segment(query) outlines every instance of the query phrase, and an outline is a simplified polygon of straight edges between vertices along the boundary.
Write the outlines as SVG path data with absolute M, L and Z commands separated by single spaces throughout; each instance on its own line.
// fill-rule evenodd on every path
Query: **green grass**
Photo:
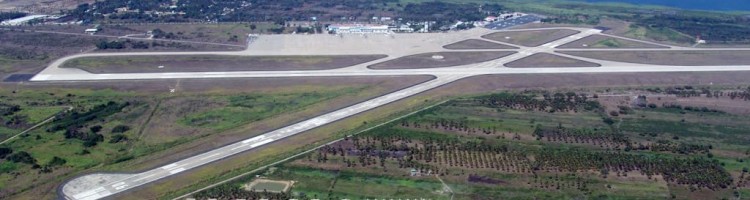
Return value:
M 624 35 L 627 37 L 638 39 L 643 39 L 659 41 L 669 41 L 679 43 L 692 43 L 694 39 L 681 33 L 671 29 L 665 28 L 652 28 L 637 26 L 633 27 L 630 27 L 628 31 Z
M 192 55 L 188 56 L 180 55 L 174 56 L 129 56 L 107 57 L 86 57 L 73 59 L 65 62 L 61 67 L 66 68 L 94 69 L 111 67 L 112 66 L 120 66 L 143 67 L 147 65 L 148 67 L 155 66 L 155 63 L 175 62 L 217 61 L 215 62 L 225 61 L 229 61 L 241 63 L 252 62 L 285 62 L 297 64 L 305 64 L 310 65 L 331 62 L 333 58 L 326 56 L 238 56 L 216 55 Z
M 11 136 L 21 132 L 23 130 L 18 130 L 12 129 L 2 126 L 0 126 L 0 139 L 3 140 L 7 139 L 7 138 L 11 137 Z
M 286 184 L 273 182 L 264 182 L 262 183 L 258 183 L 255 185 L 254 185 L 252 189 L 253 189 L 256 191 L 264 191 L 277 192 L 285 190 Z
M 194 137 L 187 137 L 183 140 L 167 143 L 148 145 L 138 145 L 150 142 L 138 140 L 139 124 L 143 122 L 155 105 L 158 99 L 171 98 L 182 98 L 173 96 L 145 95 L 132 92 L 121 92 L 107 89 L 99 90 L 50 88 L 38 90 L 21 90 L 13 95 L 8 88 L 1 88 L 0 93 L 0 101 L 22 105 L 22 111 L 16 114 L 25 115 L 35 121 L 40 121 L 66 108 L 65 105 L 72 105 L 81 113 L 111 100 L 116 100 L 120 103 L 131 102 L 129 106 L 112 114 L 99 116 L 94 120 L 87 121 L 82 129 L 88 131 L 88 127 L 100 124 L 103 128 L 101 132 L 105 139 L 92 147 L 83 147 L 83 141 L 76 139 L 66 139 L 63 134 L 64 130 L 50 133 L 46 132 L 47 126 L 41 127 L 6 144 L 15 151 L 24 151 L 30 153 L 40 166 L 46 164 L 56 156 L 68 161 L 61 168 L 52 171 L 64 170 L 66 174 L 72 175 L 79 171 L 93 168 L 122 170 L 128 167 L 117 163 L 121 161 L 150 155 L 174 146 L 197 139 Z M 227 95 L 221 92 L 205 94 L 205 98 L 215 102 L 220 101 L 218 108 L 205 112 L 225 118 L 225 122 L 207 126 L 219 130 L 228 130 L 251 122 L 285 113 L 296 112 L 314 104 L 346 95 L 358 94 L 364 90 L 371 89 L 371 86 L 349 87 L 301 87 L 289 90 Z M 33 185 L 35 180 L 52 181 L 37 169 L 31 169 L 31 165 L 23 164 L 10 164 L 1 160 L 0 186 L 13 186 L 8 188 L 27 189 Z M 109 132 L 116 125 L 128 125 L 132 129 L 120 135 L 126 135 L 130 141 L 114 143 L 107 142 L 115 135 Z M 0 127 L 0 137 L 8 137 L 21 131 Z M 13 176 L 5 171 L 20 172 L 20 176 Z M 57 105 L 56 102 L 64 102 L 63 106 L 45 106 L 47 105 Z M 29 103 L 43 106 L 26 106 Z M 89 153 L 83 153 L 85 149 Z M 234 112 L 223 112 L 229 110 Z
M 314 104 L 335 98 L 340 96 L 360 92 L 366 88 L 361 87 L 359 88 L 349 88 L 325 90 L 313 92 L 272 94 L 259 95 L 242 95 L 221 97 L 217 97 L 214 101 L 221 102 L 227 102 L 227 106 L 189 115 L 178 121 L 181 125 L 189 126 L 207 128 L 217 131 L 227 130 L 244 124 L 273 116 L 285 112 L 292 112 L 308 106 Z
M 353 199 L 376 198 L 421 198 L 444 199 L 448 196 L 435 194 L 434 191 L 441 189 L 442 185 L 434 179 L 430 181 L 424 180 L 415 180 L 404 178 L 389 177 L 366 174 L 350 171 L 344 171 L 337 173 L 328 171 L 304 168 L 291 167 L 287 168 L 282 168 L 270 177 L 276 179 L 293 180 L 297 181 L 292 191 L 296 193 L 302 192 L 308 194 L 307 197 L 313 197 L 309 194 L 317 194 L 319 198 L 334 198 L 338 199 L 345 198 Z M 328 196 L 327 191 L 331 188 L 332 196 Z M 336 179 L 335 185 L 331 185 L 334 179 Z M 361 187 L 364 185 L 368 187 Z
M 58 106 L 36 106 L 32 107 L 27 107 L 26 108 L 15 114 L 28 117 L 28 121 L 33 124 L 39 123 L 43 121 L 66 109 L 66 108 Z
M 593 47 L 600 48 L 604 47 L 609 48 L 617 48 L 623 46 L 623 44 L 617 40 L 613 38 L 609 38 L 604 40 L 599 41 L 593 45 L 591 46 Z

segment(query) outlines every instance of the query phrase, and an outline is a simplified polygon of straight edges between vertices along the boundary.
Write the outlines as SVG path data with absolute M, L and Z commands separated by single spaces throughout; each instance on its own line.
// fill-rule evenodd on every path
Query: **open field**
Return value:
M 323 127 L 322 130 L 315 130 L 305 134 L 292 137 L 282 142 L 284 144 L 292 144 L 312 138 L 319 138 L 328 131 L 337 131 L 342 126 L 352 126 L 363 121 L 372 122 L 376 119 L 387 116 L 382 113 L 391 113 L 413 107 L 415 103 L 424 101 L 435 102 L 452 95 L 474 95 L 478 93 L 507 91 L 508 89 L 521 91 L 527 89 L 552 88 L 578 90 L 581 86 L 622 88 L 641 87 L 653 85 L 667 85 L 688 83 L 693 84 L 705 84 L 714 80 L 717 85 L 726 84 L 750 84 L 746 77 L 749 73 L 741 72 L 713 72 L 711 73 L 666 73 L 644 74 L 631 73 L 619 74 L 596 74 L 526 75 L 488 75 L 462 80 L 450 85 L 418 95 L 412 99 L 397 102 L 364 114 L 364 116 L 358 115 L 352 118 Z M 175 197 L 174 194 L 180 192 L 164 192 L 175 190 L 167 189 L 177 184 L 191 181 L 204 180 L 195 175 L 179 175 L 174 178 L 166 179 L 150 189 L 138 189 L 129 194 L 140 194 L 145 192 L 153 195 L 169 193 L 168 197 Z M 281 148 L 267 147 L 267 149 L 254 150 L 236 157 L 244 162 L 254 162 L 259 161 L 264 157 L 257 154 L 270 155 L 278 155 L 288 151 Z M 622 193 L 634 193 L 639 194 L 643 191 L 652 191 L 654 187 L 648 184 L 633 184 L 630 191 Z M 527 195 L 531 190 L 505 189 L 507 195 L 512 194 Z M 211 167 L 202 167 L 198 172 L 207 174 Z M 232 162 L 226 162 L 222 161 L 211 166 L 224 166 Z M 249 170 L 256 169 L 250 166 L 243 169 Z M 264 160 L 268 163 L 273 162 L 275 159 Z M 242 186 L 237 183 L 237 187 L 229 186 L 231 188 L 238 188 Z M 185 189 L 181 192 L 188 192 L 192 189 Z M 405 172 L 399 172 L 399 176 L 403 176 Z M 663 188 L 654 191 L 663 191 L 667 189 Z M 275 158 L 284 158 L 284 156 L 275 156 Z M 226 184 L 218 187 L 224 187 L 232 184 Z M 591 89 L 598 91 L 607 89 Z M 149 196 L 139 196 L 144 199 Z M 262 164 L 255 164 L 256 168 Z M 318 141 L 318 145 L 324 144 Z M 271 145 L 275 146 L 285 146 L 283 145 Z
M 515 68 L 535 68 L 558 67 L 598 67 L 602 65 L 598 65 L 600 64 L 564 57 L 547 53 L 539 53 L 505 64 L 506 67 Z
M 4 39 L 0 41 L 0 78 L 5 78 L 8 74 L 17 73 L 35 73 L 42 69 L 48 62 L 64 56 L 85 52 L 98 51 L 116 52 L 129 51 L 188 51 L 211 50 L 238 50 L 239 48 L 212 45 L 198 44 L 189 44 L 169 42 L 155 41 L 142 42 L 133 40 L 121 39 L 124 45 L 124 49 L 116 49 L 98 50 L 96 45 L 103 41 L 109 42 L 117 40 L 116 38 L 94 37 L 87 35 L 72 35 L 49 33 L 14 31 L 3 29 L 0 32 L 0 37 Z M 136 43 L 143 44 L 149 48 L 146 49 L 140 48 L 134 49 L 132 45 Z
M 746 65 L 750 64 L 750 51 L 705 51 L 696 50 L 692 51 L 609 51 L 605 52 L 583 51 L 559 51 L 557 52 L 575 56 L 605 60 L 633 63 L 664 65 L 700 66 L 709 65 Z
M 628 40 L 602 35 L 592 35 L 558 47 L 563 49 L 570 48 L 626 48 L 667 48 L 669 47 Z
M 160 37 L 155 37 L 158 39 L 167 39 L 228 44 L 243 45 L 247 42 L 247 35 L 253 33 L 265 33 L 268 28 L 275 28 L 279 26 L 271 23 L 253 23 L 256 28 L 252 29 L 250 23 L 220 24 L 194 24 L 182 23 L 170 24 L 125 24 L 105 25 L 101 26 L 101 31 L 96 35 L 117 36 L 124 36 L 129 35 L 135 37 L 145 37 L 146 33 L 158 29 L 165 33 Z M 51 31 L 69 33 L 84 33 L 84 29 L 92 27 L 77 25 L 45 25 L 30 27 L 31 30 L 46 31 Z
M 138 73 L 146 72 L 150 73 L 171 72 L 205 72 L 228 71 L 263 71 L 286 70 L 315 70 L 332 69 L 350 66 L 384 58 L 386 55 L 357 55 L 335 56 L 230 56 L 208 55 L 197 55 L 181 56 L 131 56 L 109 57 L 89 57 L 72 60 L 65 63 L 62 67 L 71 68 L 78 68 L 93 73 Z
M 409 69 L 430 68 L 434 68 L 454 66 L 478 63 L 498 59 L 516 53 L 512 51 L 478 51 L 474 52 L 439 52 L 425 53 L 407 56 L 368 66 L 372 69 Z
M 538 46 L 563 38 L 579 33 L 580 32 L 572 30 L 566 29 L 552 29 L 548 30 L 522 31 L 501 32 L 494 33 L 482 36 L 483 38 L 500 42 L 503 42 L 530 47 L 534 47 Z
M 387 125 L 327 146 L 282 165 L 277 169 L 259 175 L 276 179 L 295 180 L 297 184 L 285 198 L 417 198 L 450 199 L 452 194 L 454 199 L 499 198 L 581 198 L 594 196 L 618 199 L 644 199 L 673 197 L 683 199 L 728 198 L 734 196 L 732 186 L 739 183 L 731 180 L 744 179 L 743 166 L 747 148 L 735 143 L 747 144 L 749 137 L 729 131 L 715 132 L 711 127 L 682 127 L 669 124 L 697 120 L 709 126 L 743 129 L 750 124 L 749 117 L 712 111 L 708 112 L 683 108 L 662 107 L 708 97 L 703 96 L 685 97 L 679 95 L 705 90 L 692 86 L 675 86 L 656 89 L 652 87 L 643 88 L 591 89 L 544 91 L 532 91 L 474 96 L 458 99 Z M 237 190 L 244 180 L 239 180 L 193 195 L 198 198 L 249 197 L 263 194 Z M 644 95 L 648 101 L 659 99 L 663 105 L 641 107 L 629 97 L 619 101 L 614 95 L 625 97 L 634 92 Z M 634 162 L 619 160 L 621 156 L 661 166 L 680 165 L 677 169 L 692 169 L 687 171 L 671 172 L 669 167 L 654 171 Z M 630 120 L 641 120 L 643 124 L 660 124 L 661 128 L 644 130 L 630 127 Z M 747 101 L 724 96 L 707 99 L 730 100 L 747 106 Z M 710 92 L 726 92 L 735 91 L 734 87 L 720 87 Z M 549 106 L 540 108 L 532 101 L 550 101 Z M 553 93 L 554 99 L 543 99 L 541 95 L 548 92 Z M 680 130 L 679 139 L 671 132 L 661 130 Z M 368 183 L 366 188 L 352 186 L 363 182 Z M 674 97 L 670 100 L 660 100 L 664 95 Z M 620 111 L 618 115 L 609 114 L 612 109 Z M 443 180 L 450 189 L 444 189 Z M 721 137 L 733 137 L 722 141 Z
M 400 81 L 390 81 L 397 78 L 374 77 L 363 79 L 329 78 L 284 80 L 278 79 L 241 79 L 216 81 L 210 80 L 142 81 L 133 84 L 112 83 L 71 83 L 50 85 L 40 84 L 23 85 L 12 96 L 10 89 L 2 89 L 3 95 L 22 105 L 22 110 L 26 109 L 26 103 L 39 104 L 55 103 L 59 99 L 67 105 L 75 105 L 78 112 L 90 110 L 111 100 L 125 107 L 121 111 L 108 114 L 97 112 L 98 120 L 85 123 L 86 130 L 100 124 L 103 138 L 93 146 L 86 147 L 83 139 L 67 138 L 60 132 L 47 133 L 48 129 L 66 121 L 55 122 L 8 144 L 15 152 L 26 151 L 43 166 L 56 156 L 65 160 L 65 164 L 46 167 L 51 172 L 37 173 L 16 173 L 20 171 L 34 171 L 29 164 L 16 163 L 11 172 L 0 175 L 2 188 L 1 195 L 6 197 L 31 196 L 42 198 L 55 196 L 55 187 L 67 177 L 84 171 L 113 170 L 138 170 L 152 167 L 238 140 L 252 134 L 262 133 L 291 122 L 317 115 L 372 96 L 424 80 L 416 77 Z M 197 123 L 184 124 L 179 121 L 211 119 L 212 123 L 204 126 Z M 225 118 L 227 114 L 251 116 L 247 119 Z M 126 126 L 125 132 L 116 131 L 118 126 Z M 174 93 L 169 93 L 170 88 L 176 89 Z M 232 112 L 218 112 L 225 109 Z M 35 113 L 29 110 L 28 115 Z
M 458 42 L 443 46 L 443 48 L 448 49 L 458 50 L 465 49 L 516 49 L 518 48 L 507 45 L 476 39 L 468 39 L 470 40 L 466 40 Z

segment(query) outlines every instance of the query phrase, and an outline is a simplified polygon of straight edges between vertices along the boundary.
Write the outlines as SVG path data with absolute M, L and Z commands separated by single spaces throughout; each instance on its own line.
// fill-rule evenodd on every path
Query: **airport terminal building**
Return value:
M 389 26 L 385 25 L 371 25 L 353 24 L 349 25 L 343 24 L 332 24 L 327 27 L 327 30 L 332 33 L 342 34 L 345 33 L 388 33 L 389 31 Z

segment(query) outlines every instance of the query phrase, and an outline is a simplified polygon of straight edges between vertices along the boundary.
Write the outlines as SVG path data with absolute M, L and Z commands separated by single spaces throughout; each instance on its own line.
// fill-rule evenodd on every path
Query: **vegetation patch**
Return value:
M 746 156 L 747 147 L 740 147 L 748 141 L 732 138 L 737 142 L 732 143 L 712 137 L 726 137 L 750 122 L 746 116 L 736 116 L 726 113 L 707 115 L 714 112 L 677 112 L 660 110 L 662 105 L 649 106 L 651 97 L 637 97 L 632 104 L 614 104 L 599 94 L 569 92 L 526 91 L 459 98 L 398 121 L 323 147 L 296 160 L 284 164 L 273 170 L 258 175 L 275 179 L 296 180 L 295 186 L 283 198 L 443 198 L 471 199 L 475 197 L 554 198 L 587 197 L 595 196 L 611 198 L 679 198 L 693 199 L 695 193 L 712 197 L 730 197 L 742 192 L 747 178 L 740 163 L 715 155 L 729 151 Z M 199 198 L 269 196 L 259 192 L 236 192 L 243 182 L 232 182 L 195 194 Z M 669 129 L 649 127 L 635 129 L 629 120 L 641 120 L 635 124 L 671 124 L 662 120 L 701 117 L 715 132 L 682 133 L 704 129 L 700 127 L 680 125 L 669 125 Z M 666 87 L 674 95 L 691 92 L 683 87 L 682 93 Z M 730 122 L 719 120 L 729 116 L 742 121 Z M 721 125 L 728 130 L 715 130 Z M 366 184 L 367 188 L 353 187 L 359 185 Z

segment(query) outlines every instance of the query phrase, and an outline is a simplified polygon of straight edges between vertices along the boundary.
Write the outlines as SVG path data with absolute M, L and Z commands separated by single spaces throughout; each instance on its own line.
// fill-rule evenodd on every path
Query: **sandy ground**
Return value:
M 448 49 L 456 50 L 467 49 L 518 49 L 518 48 L 511 46 L 487 41 L 478 39 L 469 39 L 467 40 L 466 40 L 447 45 L 443 46 L 443 48 Z
M 479 63 L 497 59 L 516 53 L 512 51 L 477 51 L 475 52 L 436 52 L 419 54 L 403 57 L 369 66 L 372 69 L 408 69 L 431 68 L 445 67 Z
M 112 57 L 96 57 L 82 58 L 70 61 L 64 64 L 63 67 L 70 68 L 78 68 L 93 73 L 140 73 L 185 72 L 207 72 L 230 71 L 263 71 L 286 70 L 319 70 L 340 68 L 372 61 L 387 57 L 384 55 L 359 55 L 337 56 L 235 56 L 201 55 L 190 56 L 180 55 L 172 56 L 134 56 Z
M 600 64 L 579 60 L 565 57 L 547 53 L 539 53 L 505 64 L 506 67 L 515 68 L 535 68 L 558 67 L 598 67 L 602 65 L 598 65 Z
M 559 53 L 596 59 L 622 62 L 648 64 L 661 65 L 674 65 L 693 66 L 716 65 L 746 65 L 750 64 L 750 51 L 703 51 L 697 50 L 695 51 L 609 51 L 605 52 L 585 51 L 558 51 Z
M 483 38 L 500 42 L 504 42 L 519 45 L 530 47 L 534 47 L 538 46 L 560 39 L 579 33 L 579 31 L 572 30 L 566 29 L 551 29 L 549 30 L 519 31 L 501 32 L 494 33 L 482 36 Z
M 602 35 L 593 35 L 581 39 L 558 47 L 563 49 L 568 48 L 591 48 L 595 49 L 606 48 L 669 48 L 665 46 L 660 46 L 646 43 L 628 40 Z M 609 46 L 598 44 L 608 41 L 608 40 L 618 45 L 616 46 Z

